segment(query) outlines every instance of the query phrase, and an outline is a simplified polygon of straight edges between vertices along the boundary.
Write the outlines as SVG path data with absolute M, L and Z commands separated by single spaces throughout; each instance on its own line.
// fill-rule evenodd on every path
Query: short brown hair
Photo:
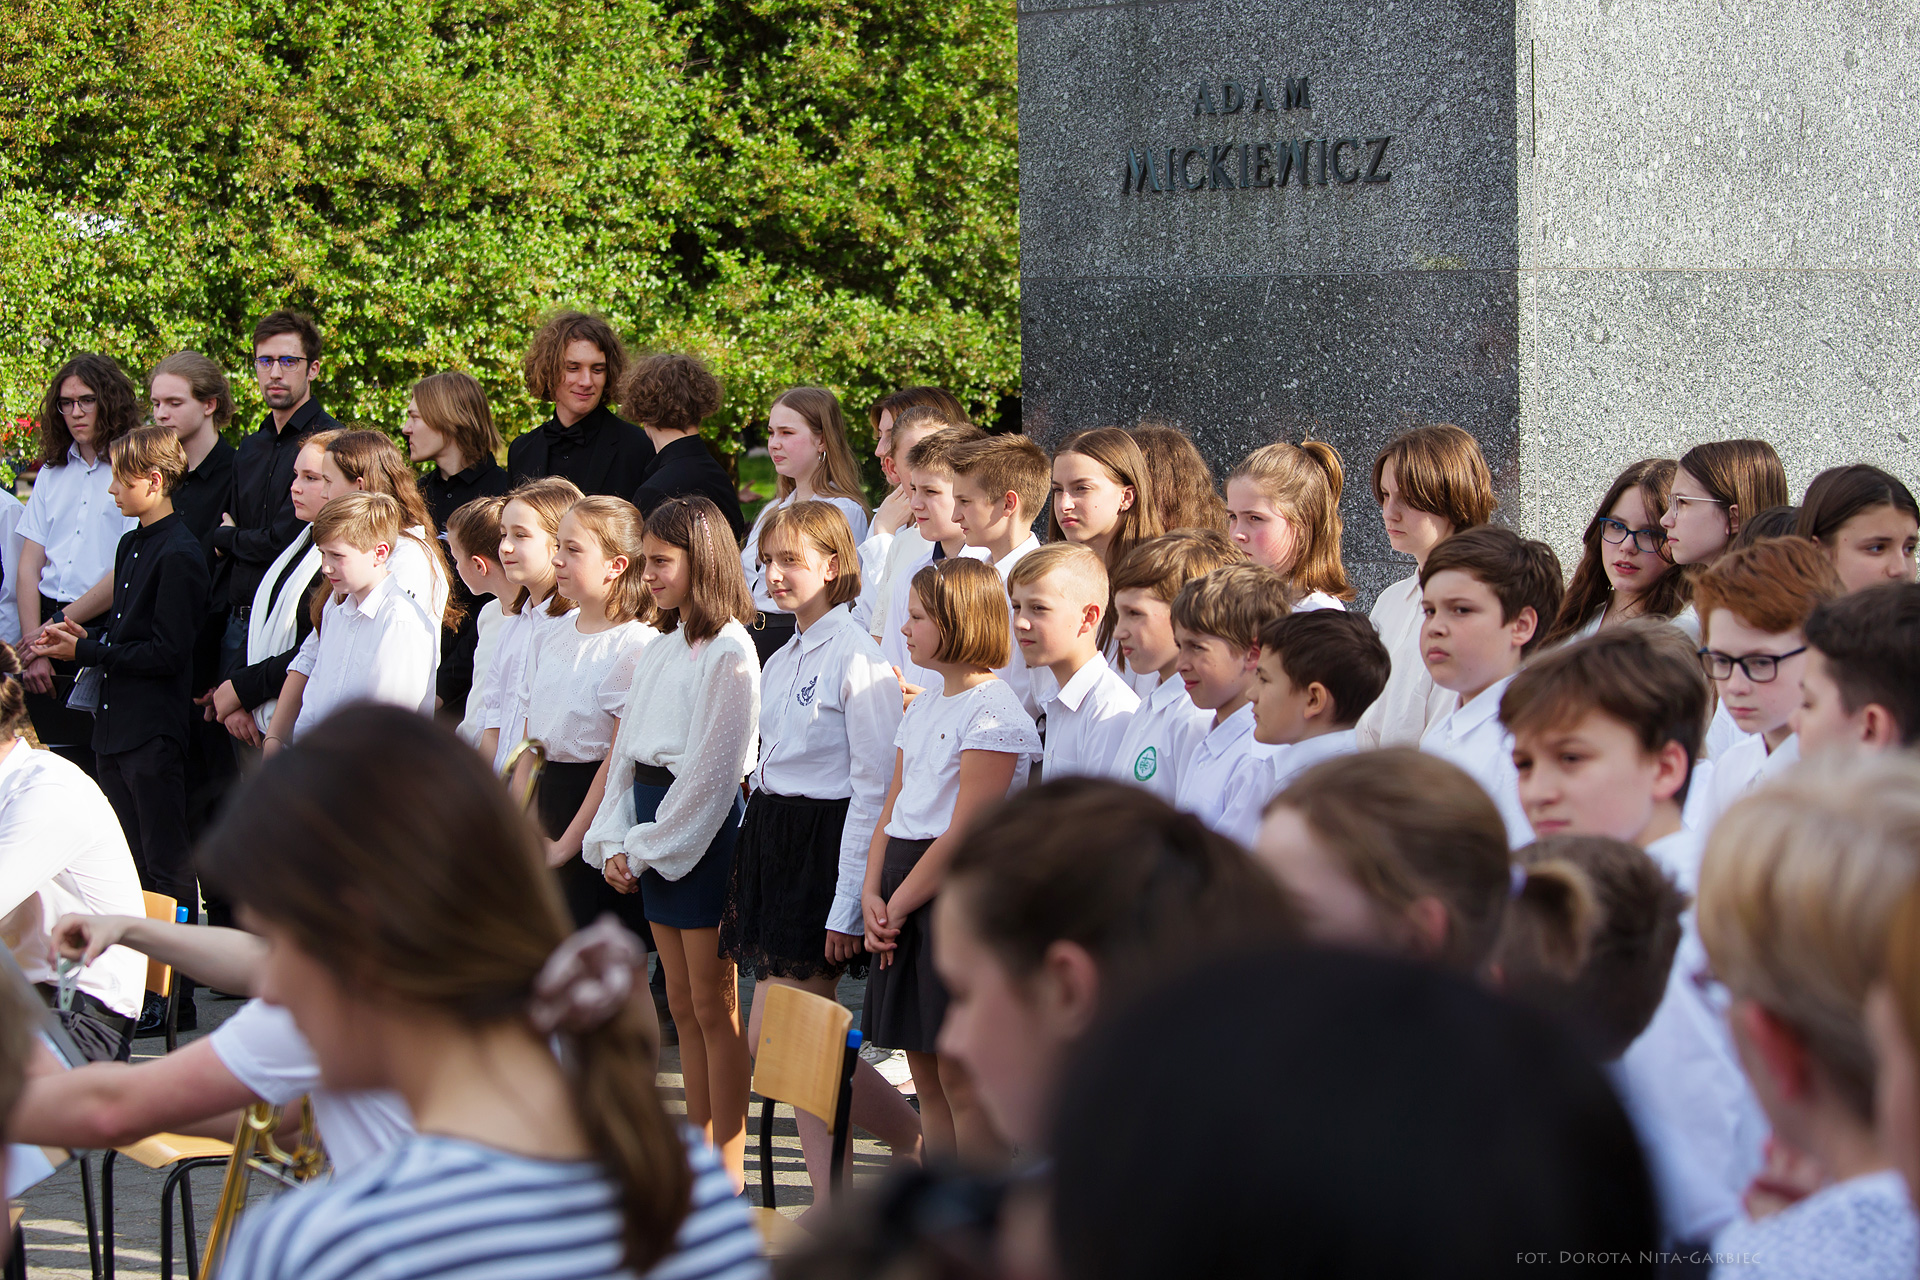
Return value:
M 1675 798 L 1684 804 L 1691 781 L 1691 764 L 1699 757 L 1712 707 L 1708 685 L 1690 639 L 1676 628 L 1658 621 L 1634 620 L 1553 650 L 1522 667 L 1502 696 L 1499 715 L 1509 732 L 1516 735 L 1570 727 L 1592 711 L 1626 725 L 1646 755 L 1658 754 L 1668 742 L 1677 742 L 1686 750 L 1690 776 Z
M 1227 565 L 1186 584 L 1171 603 L 1171 622 L 1192 633 L 1218 637 L 1246 650 L 1258 646 L 1261 631 L 1269 622 L 1290 612 L 1293 599 L 1286 580 L 1271 570 L 1250 562 Z
M 1802 627 L 1808 645 L 1819 651 L 1845 711 L 1852 716 L 1871 703 L 1883 706 L 1898 724 L 1903 746 L 1920 744 L 1920 584 L 1888 582 L 1819 604 Z
M 923 567 L 913 577 L 909 586 L 938 629 L 942 641 L 932 660 L 995 669 L 1007 666 L 1011 658 L 1011 623 L 1007 592 L 998 571 L 981 561 L 952 556 Z
M 1494 803 L 1469 775 L 1438 757 L 1407 748 L 1388 748 L 1333 759 L 1307 770 L 1269 802 L 1267 812 L 1279 807 L 1295 810 L 1352 881 L 1374 902 L 1391 913 L 1403 911 L 1419 898 L 1431 896 L 1443 903 L 1449 920 L 1448 939 L 1437 959 L 1445 966 L 1467 974 L 1480 971 L 1492 952 L 1512 886 L 1507 829 Z
M 261 344 L 269 338 L 285 334 L 292 334 L 299 337 L 305 359 L 310 363 L 319 360 L 322 353 L 321 337 L 315 321 L 304 313 L 283 309 L 268 313 L 257 322 L 252 337 L 252 347 L 256 352 Z
M 1383 692 L 1391 667 L 1391 656 L 1367 616 L 1333 609 L 1283 614 L 1260 629 L 1259 641 L 1263 651 L 1275 651 L 1282 670 L 1298 690 L 1318 682 L 1328 691 L 1333 703 L 1333 722 L 1340 727 L 1352 726 Z
M 1514 859 L 1527 869 L 1527 879 L 1509 904 L 1493 957 L 1503 995 L 1561 1018 L 1601 1061 L 1617 1060 L 1650 1023 L 1665 995 L 1689 898 L 1652 857 L 1635 845 L 1601 836 L 1558 836 L 1539 840 L 1515 852 Z
M 1814 1061 L 1857 1119 L 1872 1120 L 1876 1067 L 1862 1020 L 1868 990 L 1882 976 L 1894 908 L 1914 883 L 1920 851 L 1920 762 L 1905 753 L 1885 753 L 1862 760 L 1811 760 L 1742 798 L 1713 826 L 1701 861 L 1696 912 L 1698 929 L 1716 975 L 1735 996 L 1756 1003 L 1798 1031 Z
M 1516 532 L 1501 526 L 1482 524 L 1447 537 L 1434 547 L 1420 571 L 1419 580 L 1423 589 L 1437 573 L 1450 570 L 1460 572 L 1486 586 L 1501 603 L 1503 625 L 1514 622 L 1525 608 L 1534 610 L 1537 625 L 1521 652 L 1530 653 L 1541 644 L 1558 611 L 1564 592 L 1562 569 L 1552 548 L 1542 541 L 1521 538 Z
M 478 380 L 464 372 L 450 370 L 429 375 L 416 383 L 410 392 L 414 407 L 427 426 L 453 443 L 470 466 L 484 458 L 492 458 L 501 446 L 501 438 L 496 428 L 484 390 Z
M 688 644 L 696 644 L 716 637 L 729 620 L 751 625 L 758 615 L 730 527 L 716 505 L 702 495 L 668 498 L 646 518 L 645 536 L 683 550 L 689 558 L 690 585 L 684 601 L 678 609 L 660 611 L 659 630 L 669 633 L 684 626 Z
M 563 371 L 565 349 L 574 341 L 588 341 L 601 352 L 606 364 L 606 377 L 600 407 L 609 405 L 620 392 L 628 362 L 625 346 L 610 322 L 604 316 L 572 310 L 564 310 L 551 315 L 536 333 L 523 359 L 522 370 L 527 389 L 537 401 L 552 402 Z
M 1032 586 L 1053 573 L 1063 573 L 1078 580 L 1093 592 L 1092 601 L 1101 605 L 1103 613 L 1107 612 L 1110 595 L 1106 569 L 1098 554 L 1084 544 L 1057 542 L 1043 545 L 1021 558 L 1006 577 L 1007 589 Z
M 329 542 L 343 542 L 363 552 L 372 550 L 376 545 L 385 544 L 391 552 L 396 546 L 402 530 L 402 512 L 399 502 L 384 494 L 355 492 L 329 500 L 312 522 L 313 542 L 316 547 Z
M 961 445 L 986 438 L 986 432 L 972 425 L 947 426 L 926 436 L 917 442 L 908 453 L 907 466 L 909 470 L 921 470 L 936 471 L 951 475 L 953 471 L 952 455 Z
M 137 427 L 111 443 L 110 464 L 114 478 L 123 481 L 142 478 L 151 473 L 159 473 L 162 479 L 162 493 L 171 494 L 188 471 L 188 459 L 174 432 L 166 427 L 145 426 Z
M 1758 540 L 1752 546 L 1724 555 L 1694 579 L 1694 602 L 1700 620 L 1702 644 L 1709 642 L 1711 613 L 1725 609 L 1756 630 L 1777 634 L 1800 629 L 1817 606 L 1843 594 L 1844 588 L 1830 559 L 1811 541 L 1800 536 Z
M 906 460 L 913 446 L 906 444 L 907 437 L 914 432 L 921 433 L 919 438 L 923 439 L 929 434 L 943 430 L 963 428 L 977 431 L 963 420 L 950 417 L 938 408 L 930 405 L 914 405 L 895 413 L 892 427 L 890 455 L 897 469 L 911 465 Z
M 1186 584 L 1218 568 L 1246 561 L 1245 553 L 1222 532 L 1209 528 L 1181 528 L 1140 543 L 1117 563 L 1109 573 L 1110 591 L 1116 594 L 1124 590 L 1143 590 L 1169 605 Z
M 463 555 L 478 555 L 498 565 L 501 534 L 501 514 L 506 501 L 506 496 L 497 495 L 472 500 L 449 514 L 446 531 L 450 540 L 458 544 L 458 551 Z
M 618 624 L 634 620 L 650 622 L 654 611 L 653 596 L 643 580 L 645 564 L 643 541 L 645 526 L 638 510 L 625 499 L 602 495 L 584 497 L 569 509 L 563 519 L 571 518 L 596 540 L 607 558 L 627 557 L 627 567 L 612 584 L 605 607 L 609 621 Z M 555 617 L 563 616 L 568 610 L 553 608 L 557 601 L 549 604 L 548 614 Z
M 873 402 L 869 409 L 869 426 L 877 433 L 881 416 L 889 412 L 895 420 L 894 427 L 898 428 L 902 416 L 909 409 L 927 407 L 936 411 L 949 425 L 963 425 L 969 422 L 964 408 L 954 396 L 942 387 L 920 385 L 901 388 Z
M 831 502 L 809 500 L 775 508 L 761 525 L 756 548 L 757 557 L 763 565 L 771 558 L 770 546 L 777 536 L 788 536 L 834 558 L 836 575 L 827 585 L 827 597 L 830 607 L 851 603 L 859 598 L 862 579 L 859 553 L 844 513 Z
M 1051 480 L 1051 463 L 1043 449 L 1025 435 L 1008 433 L 966 442 L 954 448 L 950 455 L 950 464 L 956 476 L 972 478 L 996 501 L 1010 491 L 1018 496 L 1021 517 L 1030 523 L 1046 504 Z
M 619 401 L 625 414 L 635 422 L 666 432 L 698 431 L 703 421 L 719 410 L 724 400 L 724 385 L 705 363 L 694 355 L 679 353 L 659 353 L 643 356 L 634 363 L 622 387 Z
M 225 373 L 217 363 L 198 351 L 182 350 L 162 359 L 150 372 L 147 381 L 149 392 L 155 379 L 163 375 L 178 377 L 185 381 L 194 400 L 215 405 L 211 418 L 216 428 L 224 428 L 233 418 L 234 405 L 230 383 Z
M 1490 470 L 1475 437 L 1453 424 L 1432 424 L 1409 430 L 1394 438 L 1375 459 L 1371 471 L 1371 490 L 1377 502 L 1385 503 L 1382 475 L 1386 463 L 1394 464 L 1397 490 L 1408 506 L 1447 519 L 1455 533 L 1489 522 L 1497 504 Z
M 1831 539 L 1846 522 L 1858 514 L 1886 505 L 1920 521 L 1920 505 L 1903 482 L 1879 468 L 1863 464 L 1826 469 L 1809 484 L 1797 514 L 1795 532 L 1819 543 Z

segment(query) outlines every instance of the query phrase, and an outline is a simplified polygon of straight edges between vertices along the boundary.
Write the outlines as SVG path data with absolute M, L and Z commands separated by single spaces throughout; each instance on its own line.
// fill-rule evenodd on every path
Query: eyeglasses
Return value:
M 1657 553 L 1667 537 L 1663 529 L 1656 526 L 1639 529 L 1632 529 L 1622 522 L 1611 517 L 1601 516 L 1596 521 L 1603 541 L 1609 544 L 1618 545 L 1630 541 L 1636 550 L 1647 553 Z
M 267 356 L 257 356 L 254 361 L 255 367 L 263 372 L 271 369 L 277 364 L 281 370 L 288 371 L 298 365 L 304 364 L 309 362 L 305 356 L 296 356 L 284 355 L 279 357 Z
M 66 415 L 82 409 L 91 409 L 97 404 L 98 400 L 97 396 L 89 394 L 74 398 L 60 398 L 55 401 L 56 411 L 62 415 Z
M 1804 645 L 1786 653 L 1776 654 L 1753 653 L 1735 657 L 1706 647 L 1697 651 L 1709 676 L 1716 680 L 1728 680 L 1737 665 L 1753 683 L 1769 683 L 1777 679 L 1779 663 L 1808 651 Z
M 1707 504 L 1724 506 L 1729 505 L 1726 501 L 1705 497 L 1673 494 L 1670 498 L 1669 511 L 1676 516 L 1683 514 L 1688 504 Z

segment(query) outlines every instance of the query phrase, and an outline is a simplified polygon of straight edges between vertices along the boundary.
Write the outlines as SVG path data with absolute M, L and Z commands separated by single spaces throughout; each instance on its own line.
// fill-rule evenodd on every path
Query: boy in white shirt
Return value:
M 1458 533 L 1436 545 L 1420 569 L 1425 620 L 1421 633 L 1421 655 L 1436 686 L 1456 694 L 1454 709 L 1424 732 L 1419 748 L 1459 766 L 1486 790 L 1507 823 L 1511 847 L 1519 848 L 1533 838 L 1517 793 L 1512 738 L 1498 718 L 1499 701 L 1524 658 L 1536 647 L 1549 621 L 1557 615 L 1565 582 L 1557 559 L 1546 543 L 1524 539 L 1502 526 L 1483 525 Z
M 1890 583 L 1865 589 L 1816 607 L 1804 628 L 1809 651 L 1801 679 L 1802 702 L 1795 719 L 1795 734 L 1809 759 L 1828 751 L 1872 754 L 1920 744 L 1920 583 Z
M 912 492 L 909 474 L 909 458 L 914 445 L 937 431 L 957 429 L 970 436 L 978 430 L 933 405 L 915 405 L 902 409 L 897 417 L 890 418 L 886 441 L 890 453 L 882 462 L 890 476 L 897 476 L 899 500 L 906 510 L 900 526 L 891 532 L 873 532 L 859 550 L 862 573 L 862 593 L 851 612 L 878 642 L 883 642 L 888 630 L 898 631 L 900 616 L 889 612 L 895 586 L 904 570 L 907 579 L 925 562 L 931 546 L 921 534 L 911 506 Z M 873 527 L 877 530 L 886 507 L 875 513 Z M 885 503 L 896 501 L 891 493 Z M 893 627 L 886 626 L 891 616 Z
M 1915 879 L 1913 833 L 1920 818 L 1920 764 L 1904 753 L 1869 759 L 1821 760 L 1737 803 L 1712 832 L 1701 868 L 1697 912 L 1700 932 L 1714 972 L 1732 996 L 1727 1015 L 1744 1067 L 1773 1127 L 1773 1148 L 1791 1150 L 1820 1175 L 1820 1185 L 1804 1198 L 1749 1196 L 1750 1201 L 1790 1200 L 1755 1220 L 1741 1216 L 1715 1238 L 1712 1251 L 1727 1260 L 1713 1275 L 1820 1276 L 1825 1280 L 1904 1280 L 1920 1269 L 1920 1224 L 1886 1147 L 1886 1130 L 1876 1133 L 1876 1061 L 1864 1017 L 1868 994 L 1884 972 L 1895 911 Z M 1899 1124 L 1887 1110 L 1881 1124 Z
M 1170 803 L 1175 803 L 1181 767 L 1211 726 L 1212 714 L 1194 705 L 1177 670 L 1179 652 L 1173 629 L 1170 605 L 1185 585 L 1220 567 L 1243 562 L 1246 556 L 1223 534 L 1212 530 L 1185 529 L 1150 539 L 1126 554 L 1110 576 L 1115 622 L 1112 636 L 1122 660 L 1137 676 L 1156 679 L 1126 729 L 1108 769 L 1109 776 L 1143 787 Z
M 1513 737 L 1517 787 L 1532 827 L 1541 837 L 1597 834 L 1639 845 L 1690 895 L 1698 885 L 1701 839 L 1680 818 L 1707 721 L 1707 684 L 1684 633 L 1663 624 L 1628 623 L 1554 650 L 1521 672 L 1506 690 L 1499 710 Z M 1649 1025 L 1620 1059 L 1619 1084 L 1646 1147 L 1671 1240 L 1702 1243 L 1739 1214 L 1741 1194 L 1758 1168 L 1767 1126 L 1741 1072 L 1727 1029 L 1697 979 L 1707 968 L 1692 910 L 1682 917 L 1682 934 L 1664 996 Z
M 912 579 L 926 564 L 965 554 L 964 532 L 953 518 L 951 452 L 961 444 L 985 435 L 976 428 L 967 426 L 934 430 L 918 440 L 906 453 L 910 511 L 918 538 L 896 537 L 896 547 L 907 547 L 907 552 L 891 570 L 894 574 L 881 617 L 888 623 L 885 634 L 875 633 L 883 653 L 893 667 L 909 700 L 920 690 L 940 687 L 940 678 L 935 671 L 912 662 L 902 631 Z
M 290 668 L 262 751 L 269 757 L 345 704 L 366 700 L 389 703 L 431 714 L 439 645 L 439 628 L 388 573 L 389 557 L 402 532 L 400 504 L 384 494 L 354 493 L 330 500 L 313 521 L 314 542 L 321 554 L 321 569 L 332 590 L 318 627 L 309 634 Z
M 1358 751 L 1356 723 L 1386 687 L 1391 657 L 1369 619 L 1340 610 L 1326 609 L 1287 614 L 1263 628 L 1252 698 L 1255 742 L 1278 749 L 1265 764 L 1258 786 L 1246 788 L 1232 812 L 1227 815 L 1228 834 L 1252 847 L 1266 804 L 1300 774 L 1324 760 Z
M 1250 766 L 1274 753 L 1255 741 L 1251 697 L 1260 650 L 1259 637 L 1262 628 L 1291 611 L 1292 600 L 1285 580 L 1269 569 L 1247 562 L 1217 569 L 1182 588 L 1170 611 L 1179 654 L 1175 666 L 1194 705 L 1213 713 L 1210 728 L 1181 767 L 1175 804 L 1224 834 L 1226 817 L 1247 803 L 1241 792 L 1259 785 Z
M 1051 464 L 1040 446 L 1021 433 L 981 438 L 955 449 L 950 458 L 954 515 L 968 547 L 980 550 L 1008 583 L 1016 565 L 1041 547 L 1031 528 L 1047 500 L 1051 481 Z M 1008 665 L 994 672 L 1020 697 L 1024 709 L 1037 719 L 1053 691 L 1049 679 L 1034 682 L 1024 650 L 1015 642 Z
M 1041 780 L 1103 775 L 1140 702 L 1136 694 L 1103 658 L 1099 641 L 1108 593 L 1108 576 L 1098 555 L 1082 544 L 1062 543 L 1043 546 L 1021 560 L 1008 578 L 1014 638 L 1030 669 L 1050 672 L 1049 695 L 1042 704 L 1046 715 Z

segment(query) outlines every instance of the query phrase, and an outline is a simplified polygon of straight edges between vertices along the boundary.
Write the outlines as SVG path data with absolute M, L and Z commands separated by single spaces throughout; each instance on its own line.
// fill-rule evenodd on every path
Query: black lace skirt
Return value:
M 790 797 L 757 790 L 748 802 L 736 849 L 727 906 L 720 928 L 721 950 L 758 979 L 780 977 L 798 980 L 822 976 L 837 978 L 849 969 L 858 978 L 868 969 L 864 951 L 850 964 L 829 964 L 824 957 L 825 929 L 836 893 L 841 840 L 850 801 Z

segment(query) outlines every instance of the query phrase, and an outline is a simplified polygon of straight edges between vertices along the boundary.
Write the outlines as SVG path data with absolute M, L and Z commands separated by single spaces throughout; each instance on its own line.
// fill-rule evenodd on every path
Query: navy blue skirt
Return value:
M 735 846 L 745 807 L 737 787 L 727 817 L 700 860 L 679 880 L 669 880 L 650 868 L 642 871 L 638 879 L 645 918 L 652 923 L 679 929 L 718 928 L 727 904 Z M 673 779 L 671 772 L 654 766 L 636 766 L 633 794 L 636 824 L 652 820 Z

